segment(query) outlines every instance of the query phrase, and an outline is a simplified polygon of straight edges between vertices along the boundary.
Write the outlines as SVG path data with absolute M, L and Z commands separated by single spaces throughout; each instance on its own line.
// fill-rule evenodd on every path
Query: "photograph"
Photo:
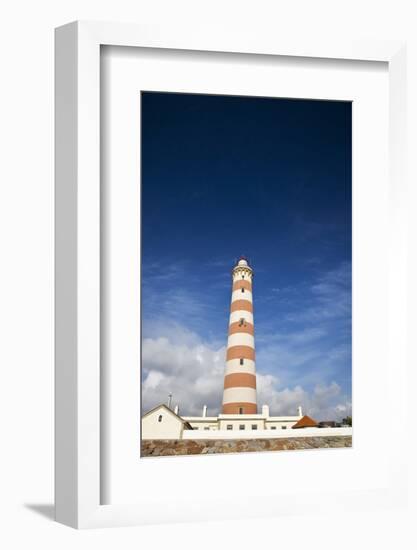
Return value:
M 200 2 L 163 0 L 128 2 L 19 0 L 3 3 L 2 128 L 5 137 L 2 161 L 2 314 L 2 457 L 3 461 L 1 550 L 133 549 L 172 550 L 251 550 L 275 544 L 298 550 L 354 550 L 370 540 L 377 550 L 416 550 L 417 440 L 412 433 L 417 352 L 414 345 L 417 316 L 417 183 L 417 107 L 417 45 L 415 1 L 359 2 L 344 9 L 332 2 Z
M 139 380 L 141 400 L 139 458 L 229 453 L 352 448 L 352 102 L 340 101 L 142 91 L 140 97 L 141 164 L 139 168 L 141 192 L 141 359 Z

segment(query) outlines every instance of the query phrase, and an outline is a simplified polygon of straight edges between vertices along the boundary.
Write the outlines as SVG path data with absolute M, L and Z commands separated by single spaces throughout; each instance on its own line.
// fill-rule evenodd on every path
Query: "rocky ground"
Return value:
M 205 440 L 146 440 L 142 442 L 141 449 L 141 456 L 145 457 L 156 456 L 170 456 L 208 454 L 228 453 L 273 451 L 298 450 L 324 448 L 340 448 L 352 446 L 352 436 L 337 436 L 315 437 L 311 437 L 266 439 Z

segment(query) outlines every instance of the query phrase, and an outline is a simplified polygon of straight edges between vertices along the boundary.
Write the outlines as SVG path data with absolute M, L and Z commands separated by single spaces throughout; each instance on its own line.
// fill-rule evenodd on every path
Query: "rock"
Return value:
M 324 436 L 310 437 L 266 439 L 204 440 L 144 440 L 141 445 L 141 457 L 170 456 L 228 453 L 251 452 L 284 451 L 295 450 L 330 448 L 343 448 L 352 446 L 352 436 Z

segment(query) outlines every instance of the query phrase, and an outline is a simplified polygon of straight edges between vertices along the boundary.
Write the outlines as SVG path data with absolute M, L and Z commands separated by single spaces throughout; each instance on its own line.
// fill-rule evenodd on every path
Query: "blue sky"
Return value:
M 242 254 L 248 257 L 254 269 L 254 306 L 259 400 L 270 403 L 272 413 L 292 414 L 297 404 L 304 405 L 306 412 L 320 418 L 339 418 L 351 412 L 351 103 L 336 102 L 157 93 L 142 93 L 142 321 L 143 335 L 142 368 L 144 409 L 156 405 L 171 391 L 184 414 L 195 414 L 206 403 L 213 414 L 220 409 L 231 287 L 230 271 L 237 257 Z

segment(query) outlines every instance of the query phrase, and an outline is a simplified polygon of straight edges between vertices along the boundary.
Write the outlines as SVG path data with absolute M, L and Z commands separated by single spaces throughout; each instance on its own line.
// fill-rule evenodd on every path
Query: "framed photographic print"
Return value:
M 292 43 L 271 36 L 257 37 L 195 29 L 184 32 L 105 23 L 73 23 L 56 30 L 56 519 L 75 527 L 274 515 L 312 506 L 323 511 L 337 502 L 346 510 L 403 501 L 406 481 L 402 472 L 405 377 L 405 299 L 395 291 L 405 278 L 405 260 L 400 244 L 403 233 L 404 57 L 404 44 L 391 42 Z M 399 445 L 380 452 L 389 425 L 395 428 Z M 378 419 L 386 408 L 397 413 L 379 423 Z M 262 499 L 263 507 L 249 506 L 252 499 Z

